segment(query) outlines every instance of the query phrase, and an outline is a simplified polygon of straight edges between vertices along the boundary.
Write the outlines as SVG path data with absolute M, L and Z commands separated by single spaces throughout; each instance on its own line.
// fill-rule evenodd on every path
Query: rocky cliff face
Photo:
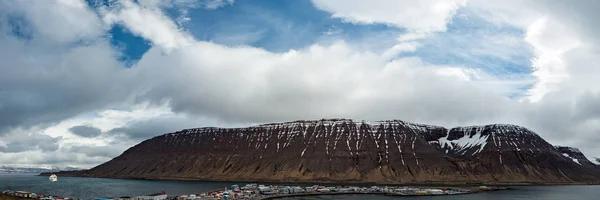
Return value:
M 553 146 L 528 129 L 513 125 L 495 125 L 448 128 L 410 123 L 398 120 L 373 122 L 367 122 L 339 119 L 314 121 L 300 121 L 276 124 L 269 124 L 245 128 L 208 128 L 188 129 L 155 137 L 140 143 L 112 160 L 83 173 L 84 176 L 131 178 L 209 180 L 252 181 L 356 182 L 395 183 L 586 183 L 597 183 L 600 177 L 599 170 L 578 151 L 567 151 L 562 148 Z

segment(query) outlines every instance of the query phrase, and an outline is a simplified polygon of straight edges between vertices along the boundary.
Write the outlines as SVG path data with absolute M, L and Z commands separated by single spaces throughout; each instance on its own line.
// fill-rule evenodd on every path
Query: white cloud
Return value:
M 575 95 L 583 89 L 591 86 L 586 84 L 578 85 L 579 89 L 574 88 L 572 83 L 581 81 L 584 74 L 572 73 L 577 69 L 585 68 L 589 70 L 589 64 L 582 64 L 580 59 L 577 65 L 569 64 L 570 57 L 578 56 L 581 49 L 599 45 L 598 41 L 590 40 L 588 35 L 590 31 L 583 27 L 594 27 L 593 22 L 586 22 L 586 19 L 594 18 L 595 12 L 588 9 L 598 7 L 598 3 L 591 1 L 582 1 L 574 3 L 559 1 L 549 4 L 544 1 L 532 0 L 520 1 L 514 0 L 493 2 L 478 0 L 470 0 L 465 7 L 471 12 L 477 14 L 490 22 L 500 25 L 510 26 L 522 29 L 526 34 L 524 40 L 533 49 L 535 56 L 532 60 L 533 75 L 536 79 L 536 83 L 528 92 L 528 100 L 533 101 L 541 101 L 545 95 L 554 91 L 560 91 L 565 92 L 567 87 L 571 90 L 570 95 Z M 582 22 L 589 24 L 588 26 L 581 26 Z
M 32 127 L 28 129 L 15 129 L 0 138 L 0 165 L 11 164 L 25 165 L 32 164 L 63 167 L 67 166 L 90 167 L 109 160 L 140 141 L 159 134 L 180 130 L 185 128 L 207 126 L 218 124 L 218 122 L 199 117 L 188 117 L 184 115 L 171 113 L 167 107 L 150 107 L 146 105 L 137 105 L 130 108 L 119 110 L 110 109 L 71 118 L 49 127 Z M 101 130 L 102 134 L 89 137 L 73 134 L 71 127 L 84 126 L 97 128 Z M 118 135 L 122 133 L 110 131 L 123 127 L 129 128 L 127 134 L 138 134 L 136 135 Z M 20 156 L 29 156 L 21 159 Z
M 417 49 L 422 45 L 416 42 L 402 42 L 395 45 L 383 52 L 383 57 L 386 58 L 392 58 L 396 56 L 401 53 L 406 52 L 413 52 L 417 50 Z
M 127 70 L 116 60 L 117 54 L 105 40 L 101 39 L 81 45 L 47 43 L 43 36 L 33 38 L 29 41 L 10 36 L 0 37 L 0 59 L 5 61 L 0 67 L 0 105 L 0 131 L 19 126 L 30 126 L 54 122 L 80 113 L 89 111 L 110 104 L 117 104 L 124 103 L 124 97 L 130 92 L 122 85 L 128 85 Z M 117 79 L 122 81 L 116 82 L 110 79 Z M 58 20 L 49 17 L 48 20 Z
M 457 9 L 465 4 L 466 0 L 422 0 L 418 1 L 404 0 L 373 0 L 369 1 L 355 0 L 312 0 L 316 7 L 326 11 L 332 13 L 332 17 L 344 19 L 349 22 L 362 24 L 379 23 L 405 28 L 411 31 L 418 32 L 428 32 L 445 31 L 447 24 L 455 13 Z
M 537 130 L 551 142 L 579 146 L 587 153 L 594 155 L 600 154 L 598 146 L 600 128 L 597 123 L 600 118 L 598 111 L 592 108 L 596 99 L 596 94 L 600 91 L 595 74 L 600 73 L 599 67 L 595 67 L 600 60 L 599 55 L 600 41 L 597 36 L 599 24 L 597 20 L 591 20 L 598 17 L 597 9 L 600 8 L 600 1 L 553 1 L 551 2 L 534 0 L 520 1 L 495 1 L 491 3 L 487 1 L 471 0 L 465 8 L 475 10 L 491 22 L 500 25 L 506 25 L 519 28 L 526 32 L 525 40 L 535 52 L 535 57 L 532 61 L 533 74 L 536 78 L 536 84 L 529 90 L 531 103 L 527 107 L 527 119 L 524 120 L 527 125 Z
M 167 51 L 190 44 L 194 40 L 191 36 L 180 29 L 178 25 L 161 11 L 160 7 L 143 6 L 129 0 L 123 0 L 109 8 L 105 7 L 100 8 L 105 22 L 109 24 L 117 23 L 122 24 L 128 28 L 133 33 L 141 36 L 151 41 L 154 45 L 162 47 Z
M 56 1 L 46 1 L 37 3 L 33 3 L 24 1 L 8 1 L 0 2 L 0 10 L 7 14 L 11 13 L 25 17 L 35 30 L 33 33 L 37 33 L 41 37 L 46 37 L 49 42 L 75 42 L 79 40 L 84 40 L 93 39 L 104 34 L 107 28 L 92 10 L 88 7 L 84 1 L 80 0 L 58 0 Z
M 527 31 L 527 35 L 525 39 L 534 49 L 536 53 L 536 57 L 532 62 L 532 66 L 534 69 L 533 75 L 539 80 L 530 91 L 530 100 L 535 101 L 539 101 L 546 94 L 556 89 L 557 85 L 569 78 L 565 67 L 567 67 L 563 61 L 563 54 L 572 49 L 581 45 L 581 43 L 567 32 L 564 27 L 544 18 L 537 21 L 530 26 Z
M 152 100 L 159 103 L 167 100 L 174 111 L 195 114 L 202 114 L 235 122 L 260 122 L 283 121 L 301 119 L 316 119 L 324 117 L 347 117 L 377 119 L 382 118 L 395 118 L 426 121 L 441 121 L 448 117 L 458 118 L 462 121 L 477 120 L 492 122 L 476 115 L 483 109 L 489 112 L 502 112 L 493 108 L 484 108 L 486 104 L 503 98 L 496 90 L 481 90 L 468 80 L 476 77 L 474 71 L 462 70 L 452 66 L 437 66 L 425 63 L 416 57 L 402 58 L 390 60 L 367 51 L 361 52 L 342 42 L 328 46 L 314 45 L 305 49 L 280 53 L 273 53 L 255 48 L 235 48 L 203 42 L 198 42 L 184 48 L 176 49 L 166 56 L 155 50 L 150 50 L 134 67 L 142 77 L 155 77 L 144 84 L 152 89 L 139 98 Z M 435 108 L 450 107 L 459 108 L 448 115 L 440 114 L 434 109 L 424 109 L 401 112 L 402 109 L 410 109 L 424 102 L 419 100 L 423 96 L 429 96 L 434 99 L 458 99 L 454 102 L 444 101 L 431 101 Z

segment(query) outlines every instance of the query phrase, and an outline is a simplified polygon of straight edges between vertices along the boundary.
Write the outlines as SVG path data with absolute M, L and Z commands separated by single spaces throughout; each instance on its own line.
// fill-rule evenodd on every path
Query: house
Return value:
M 293 193 L 292 188 L 293 187 L 285 186 L 287 187 L 279 188 L 278 193 L 281 194 L 288 194 Z
M 260 187 L 259 185 L 259 190 L 261 194 L 265 195 L 269 195 L 273 194 L 273 192 L 272 188 L 268 187 L 263 187 L 265 186 Z
M 302 187 L 295 186 L 297 187 L 292 187 L 290 191 L 290 193 L 299 193 L 304 192 L 304 189 L 300 188 Z
M 309 192 L 314 192 L 315 190 L 315 188 L 313 187 L 305 187 L 305 191 L 311 193 Z
M 16 191 L 14 194 L 14 196 L 21 197 L 29 198 L 33 198 L 37 196 L 35 193 L 28 192 L 24 191 Z

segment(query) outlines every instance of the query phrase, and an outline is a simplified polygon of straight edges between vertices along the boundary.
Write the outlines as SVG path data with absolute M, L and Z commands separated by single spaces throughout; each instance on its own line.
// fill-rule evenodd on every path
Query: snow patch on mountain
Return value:
M 471 154 L 474 155 L 482 151 L 487 144 L 487 140 L 490 135 L 482 135 L 483 127 L 460 127 L 458 131 L 465 133 L 464 136 L 457 139 L 447 140 L 450 135 L 450 130 L 446 135 L 446 136 L 438 139 L 438 143 L 442 148 L 447 150 L 445 151 L 451 150 L 459 154 L 464 155 L 469 149 L 474 148 L 479 148 Z M 470 134 L 473 129 L 477 132 L 473 135 Z
M 580 165 L 581 165 L 581 164 L 578 159 L 572 157 L 568 154 L 567 153 L 563 153 L 562 155 L 570 159 L 574 162 Z
M 598 165 L 600 165 L 600 158 L 594 157 L 596 158 L 593 158 L 590 160 L 593 164 Z

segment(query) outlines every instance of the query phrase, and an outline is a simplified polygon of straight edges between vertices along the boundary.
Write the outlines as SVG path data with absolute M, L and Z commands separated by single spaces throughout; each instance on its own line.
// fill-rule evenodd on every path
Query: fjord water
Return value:
M 173 181 L 134 180 L 96 178 L 72 177 L 58 177 L 58 182 L 50 182 L 47 176 L 37 176 L 37 174 L 0 174 L 0 192 L 8 188 L 12 190 L 24 190 L 40 194 L 44 194 L 83 199 L 93 199 L 96 197 L 107 197 L 136 196 L 164 191 L 171 195 L 176 195 L 198 193 L 226 187 L 233 183 L 213 182 Z
M 92 178 L 66 177 L 59 177 L 59 182 L 50 182 L 47 177 L 34 174 L 0 174 L 0 191 L 9 188 L 12 190 L 24 190 L 44 194 L 49 194 L 84 199 L 93 199 L 96 197 L 107 197 L 134 196 L 152 193 L 156 192 L 165 191 L 170 195 L 176 195 L 198 193 L 226 187 L 234 183 L 222 182 L 177 181 L 135 180 Z M 391 197 L 371 195 L 324 196 L 293 198 L 286 199 L 326 200 L 333 199 L 363 199 L 374 200 L 411 199 L 478 200 L 482 199 L 489 200 L 518 200 L 522 199 L 535 200 L 591 200 L 600 199 L 600 186 L 518 186 L 509 190 L 454 196 L 422 197 Z

